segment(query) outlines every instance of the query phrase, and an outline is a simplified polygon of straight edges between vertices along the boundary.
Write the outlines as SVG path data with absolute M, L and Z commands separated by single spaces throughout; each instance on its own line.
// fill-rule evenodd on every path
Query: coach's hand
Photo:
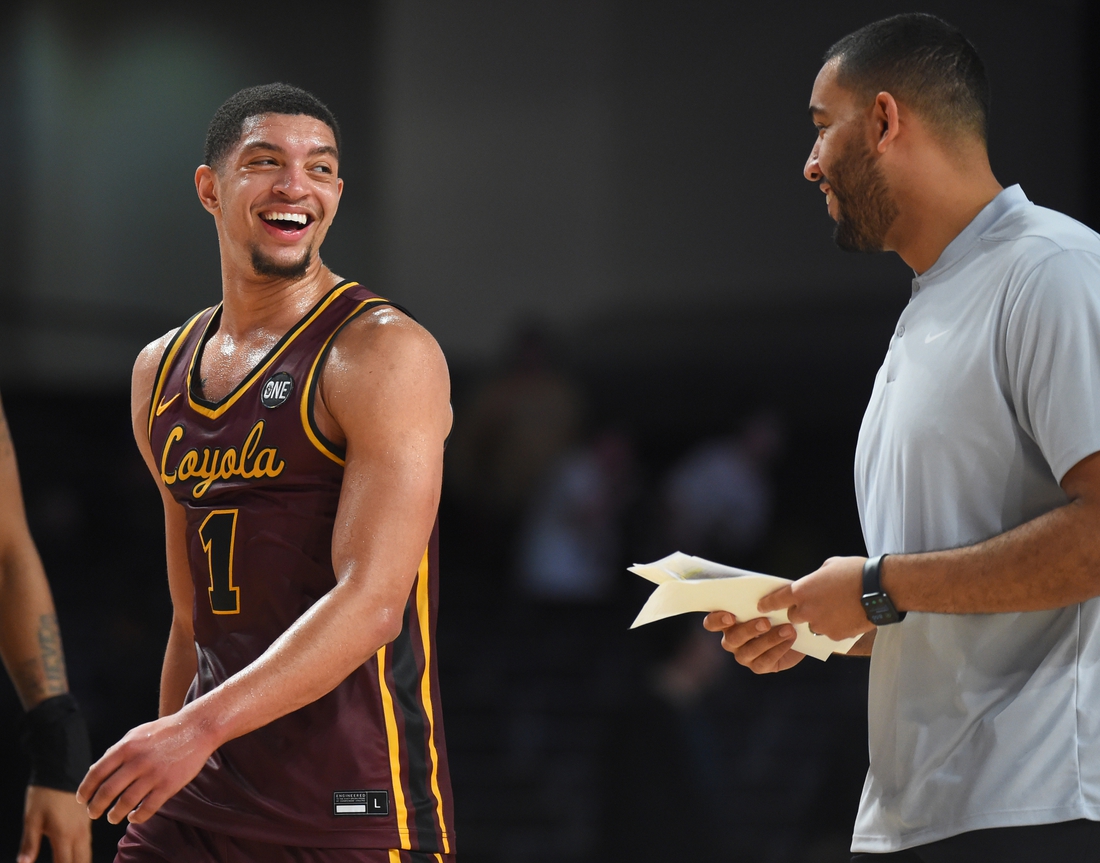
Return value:
M 818 570 L 762 598 L 758 604 L 759 612 L 766 613 L 786 609 L 791 623 L 808 623 L 812 632 L 837 640 L 854 637 L 875 629 L 867 618 L 861 602 L 863 557 L 834 557 L 828 559 Z
M 711 632 L 723 632 L 722 647 L 733 654 L 738 663 L 759 674 L 770 673 L 785 670 L 799 663 L 805 655 L 791 648 L 796 636 L 794 628 L 786 624 L 775 627 L 764 617 L 740 623 L 728 612 L 719 611 L 708 614 L 704 620 L 704 627 Z
M 144 823 L 170 798 L 197 775 L 218 744 L 210 730 L 194 720 L 187 707 L 179 712 L 134 728 L 104 754 L 90 769 L 77 792 L 77 800 L 88 803 L 88 813 L 93 820 L 107 812 L 107 820 L 114 825 L 126 818 L 133 823 Z

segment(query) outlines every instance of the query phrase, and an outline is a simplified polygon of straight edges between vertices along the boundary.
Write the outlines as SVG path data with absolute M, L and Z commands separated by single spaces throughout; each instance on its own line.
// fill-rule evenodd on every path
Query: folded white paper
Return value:
M 675 615 L 691 612 L 727 611 L 743 622 L 765 616 L 775 625 L 789 622 L 786 610 L 762 614 L 757 610 L 757 603 L 764 596 L 792 582 L 788 579 L 734 568 L 678 552 L 650 564 L 635 564 L 629 570 L 658 585 L 632 624 L 632 628 Z M 825 661 L 831 653 L 847 653 L 858 638 L 835 641 L 827 637 L 811 633 L 807 623 L 794 624 L 796 635 L 792 649 Z

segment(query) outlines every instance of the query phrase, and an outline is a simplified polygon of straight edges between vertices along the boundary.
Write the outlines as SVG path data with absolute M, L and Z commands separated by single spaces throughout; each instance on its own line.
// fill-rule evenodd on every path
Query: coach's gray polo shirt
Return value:
M 1058 482 L 1073 465 L 1100 448 L 1100 237 L 1069 217 L 1031 204 L 1018 186 L 1001 192 L 944 251 L 933 267 L 913 281 L 913 295 L 899 321 L 876 380 L 858 440 L 855 468 L 857 500 L 869 554 L 918 552 L 969 545 L 1004 532 L 1067 502 Z M 878 629 L 870 667 L 870 767 L 856 823 L 852 850 L 884 853 L 976 829 L 1100 817 L 1100 599 L 1053 611 L 981 615 L 910 614 L 902 623 Z M 1033 578 L 1045 579 L 1041 564 Z

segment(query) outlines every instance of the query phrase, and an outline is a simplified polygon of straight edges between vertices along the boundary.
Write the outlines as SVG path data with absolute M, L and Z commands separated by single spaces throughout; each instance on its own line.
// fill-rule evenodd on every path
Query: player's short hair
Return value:
M 331 110 L 314 95 L 300 88 L 282 82 L 244 88 L 228 98 L 216 111 L 209 125 L 204 146 L 204 164 L 217 169 L 231 149 L 240 141 L 245 121 L 252 117 L 270 114 L 303 115 L 312 117 L 328 125 L 333 133 L 338 154 L 342 152 L 341 136 L 338 124 Z
M 959 30 L 936 16 L 920 13 L 904 13 L 869 24 L 839 40 L 825 53 L 825 63 L 838 58 L 837 79 L 839 84 L 870 100 L 880 92 L 889 92 L 900 102 L 905 103 L 940 132 L 953 137 L 961 132 L 978 136 L 983 142 L 987 141 L 990 89 L 984 65 L 974 47 Z

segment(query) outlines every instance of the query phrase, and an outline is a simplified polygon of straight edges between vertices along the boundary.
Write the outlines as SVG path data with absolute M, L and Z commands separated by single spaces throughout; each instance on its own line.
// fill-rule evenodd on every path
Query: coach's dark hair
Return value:
M 266 114 L 306 115 L 321 121 L 330 127 L 334 136 L 338 153 L 342 152 L 341 136 L 338 124 L 330 109 L 312 94 L 298 87 L 281 83 L 274 83 L 242 89 L 227 99 L 215 113 L 208 128 L 204 150 L 204 163 L 216 169 L 241 138 L 244 123 L 249 118 Z
M 907 12 L 872 23 L 846 36 L 831 47 L 825 55 L 826 63 L 839 57 L 837 82 L 869 100 L 885 90 L 918 113 L 940 131 L 949 135 L 964 131 L 978 135 L 984 143 L 987 139 L 990 90 L 984 66 L 974 47 L 958 29 L 933 15 Z

